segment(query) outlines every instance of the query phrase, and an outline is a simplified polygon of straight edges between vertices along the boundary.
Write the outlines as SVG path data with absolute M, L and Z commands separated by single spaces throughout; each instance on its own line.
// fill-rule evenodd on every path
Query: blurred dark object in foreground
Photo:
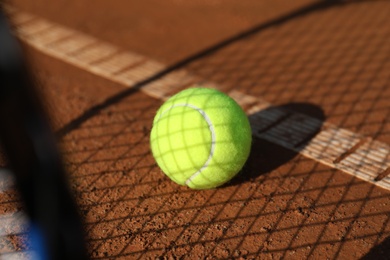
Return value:
M 67 184 L 66 175 L 56 145 L 55 138 L 47 121 L 32 82 L 25 67 L 17 42 L 11 34 L 4 14 L 0 8 L 0 140 L 8 159 L 13 172 L 28 215 L 31 221 L 33 239 L 32 244 L 35 248 L 37 255 L 40 259 L 86 259 L 84 244 L 82 224 L 75 204 Z

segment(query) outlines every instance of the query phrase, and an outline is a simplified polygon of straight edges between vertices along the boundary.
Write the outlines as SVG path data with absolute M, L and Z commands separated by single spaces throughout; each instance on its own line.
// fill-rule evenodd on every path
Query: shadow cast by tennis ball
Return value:
M 390 236 L 388 236 L 383 242 L 377 245 L 370 250 L 366 255 L 361 258 L 363 260 L 367 260 L 374 259 L 379 260 L 384 259 L 382 260 L 389 259 L 390 259 Z
M 282 105 L 270 107 L 248 116 L 251 123 L 253 140 L 252 143 L 251 152 L 247 161 L 243 168 L 231 181 L 223 186 L 237 185 L 246 182 L 254 181 L 261 175 L 271 172 L 292 159 L 299 153 L 299 149 L 303 149 L 308 142 L 319 132 L 325 119 L 325 115 L 322 109 L 314 104 L 306 103 L 291 103 Z M 297 148 L 293 150 L 281 146 L 267 138 L 267 134 L 273 138 L 283 140 L 285 137 L 283 132 L 273 130 L 283 125 L 294 124 L 294 119 L 305 118 L 310 119 L 310 127 L 305 128 L 305 135 L 295 133 L 300 130 L 293 127 L 288 127 L 288 134 L 300 136 L 300 140 L 294 139 Z M 298 123 L 302 124 L 302 121 Z

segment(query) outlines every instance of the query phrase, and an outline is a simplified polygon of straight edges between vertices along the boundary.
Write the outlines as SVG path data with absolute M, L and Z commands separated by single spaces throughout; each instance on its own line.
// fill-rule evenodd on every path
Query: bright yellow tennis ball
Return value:
M 217 187 L 229 181 L 238 173 L 245 163 L 249 155 L 252 137 L 250 125 L 247 117 L 239 105 L 231 98 L 218 90 L 207 88 L 189 88 L 175 95 L 165 102 L 158 111 L 154 119 L 151 134 L 150 142 L 153 155 L 162 171 L 172 180 L 177 183 L 195 189 L 205 189 Z

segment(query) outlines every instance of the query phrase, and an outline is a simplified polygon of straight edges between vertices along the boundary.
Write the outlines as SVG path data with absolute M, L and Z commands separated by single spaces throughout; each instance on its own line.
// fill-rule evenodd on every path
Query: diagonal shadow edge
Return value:
M 339 5 L 350 4 L 351 2 L 346 3 L 342 0 L 321 0 L 323 1 L 308 5 L 279 17 L 263 23 L 231 37 L 188 57 L 171 65 L 157 73 L 135 84 L 128 89 L 123 90 L 107 98 L 107 99 L 100 103 L 91 107 L 82 114 L 68 123 L 57 131 L 56 134 L 57 138 L 60 138 L 76 129 L 86 121 L 96 115 L 100 111 L 105 108 L 120 101 L 125 98 L 137 92 L 146 85 L 161 78 L 174 71 L 186 66 L 191 63 L 199 59 L 206 57 L 231 44 L 242 39 L 258 33 L 271 27 L 280 25 L 297 18 L 308 14 L 317 11 L 333 7 Z M 366 0 L 357 0 L 352 3 L 368 1 Z

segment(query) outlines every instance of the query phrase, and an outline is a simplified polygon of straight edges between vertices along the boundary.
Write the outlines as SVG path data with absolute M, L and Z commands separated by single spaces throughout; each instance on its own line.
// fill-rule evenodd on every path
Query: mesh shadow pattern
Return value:
M 191 88 L 177 94 L 165 103 L 159 110 L 156 115 L 151 133 L 151 145 L 154 157 L 162 170 L 176 183 L 198 189 L 212 188 L 220 185 L 230 180 L 243 166 L 249 155 L 251 140 L 251 131 L 248 119 L 239 105 L 231 98 L 217 90 L 204 88 Z

